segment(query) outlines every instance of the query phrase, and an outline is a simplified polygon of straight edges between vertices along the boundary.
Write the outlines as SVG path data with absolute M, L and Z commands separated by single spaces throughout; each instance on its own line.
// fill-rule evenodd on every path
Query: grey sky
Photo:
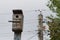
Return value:
M 24 14 L 24 29 L 23 27 L 24 32 L 22 33 L 22 40 L 26 40 L 37 33 L 38 32 L 25 32 L 26 31 L 30 31 L 37 30 L 38 22 L 37 18 L 38 20 L 38 16 L 39 12 L 32 11 L 35 10 L 39 10 L 37 9 L 46 10 L 46 11 L 41 12 L 45 14 L 43 14 L 44 16 L 44 17 L 48 15 L 50 14 L 48 13 L 51 13 L 49 9 L 46 5 L 48 0 L 0 0 L 0 40 L 13 40 L 14 36 L 13 38 L 14 35 L 11 29 L 12 29 L 12 27 L 11 23 L 7 22 L 10 20 L 12 20 L 12 10 L 15 9 L 22 9 Z M 38 40 L 37 34 L 35 37 L 30 40 Z

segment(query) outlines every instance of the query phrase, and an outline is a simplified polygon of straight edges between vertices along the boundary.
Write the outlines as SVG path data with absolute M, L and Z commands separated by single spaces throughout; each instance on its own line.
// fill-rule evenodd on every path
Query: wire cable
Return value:
M 38 34 L 37 32 L 36 34 L 27 39 L 28 40 L 30 40 Z
M 34 30 L 32 31 L 22 31 L 25 32 L 37 32 L 39 30 Z

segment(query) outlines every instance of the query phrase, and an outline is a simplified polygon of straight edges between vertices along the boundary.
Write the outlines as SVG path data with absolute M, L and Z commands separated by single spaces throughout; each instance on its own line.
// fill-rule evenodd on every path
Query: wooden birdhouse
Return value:
M 12 20 L 13 18 L 12 25 L 12 31 L 17 32 L 22 32 L 23 28 L 23 14 L 22 10 L 13 10 Z

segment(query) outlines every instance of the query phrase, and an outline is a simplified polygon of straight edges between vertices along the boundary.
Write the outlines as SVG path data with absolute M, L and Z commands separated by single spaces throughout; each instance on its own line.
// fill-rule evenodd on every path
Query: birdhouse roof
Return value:
M 23 14 L 22 10 L 13 10 L 13 14 Z

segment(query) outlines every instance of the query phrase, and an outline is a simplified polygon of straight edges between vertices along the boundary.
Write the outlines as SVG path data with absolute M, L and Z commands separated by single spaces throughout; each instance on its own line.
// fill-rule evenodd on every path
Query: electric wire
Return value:
M 23 20 L 25 21 L 24 24 L 26 23 L 27 24 L 29 23 L 33 23 L 39 19 L 30 19 L 28 20 Z M 8 24 L 5 22 L 0 22 L 0 24 Z M 34 21 L 29 21 L 31 20 L 36 20 Z M 8 21 L 7 20 L 7 22 L 8 22 Z
M 35 30 L 31 31 L 22 31 L 25 32 L 30 32 L 37 31 L 39 30 Z
M 28 33 L 32 32 L 30 33 L 34 32 L 38 32 L 38 30 L 34 30 L 32 31 L 24 31 L 21 33 L 27 33 L 30 32 Z M 1 34 L 11 34 L 13 32 L 9 33 L 0 33 Z
M 37 32 L 36 34 L 27 39 L 28 40 L 30 40 L 38 34 Z
M 35 12 L 40 11 L 38 12 L 47 11 L 46 9 L 44 10 L 37 9 L 35 10 L 23 10 L 23 12 L 33 12 L 34 11 Z M 1 13 L 0 15 L 9 15 L 13 13 L 7 14 L 9 13 Z

